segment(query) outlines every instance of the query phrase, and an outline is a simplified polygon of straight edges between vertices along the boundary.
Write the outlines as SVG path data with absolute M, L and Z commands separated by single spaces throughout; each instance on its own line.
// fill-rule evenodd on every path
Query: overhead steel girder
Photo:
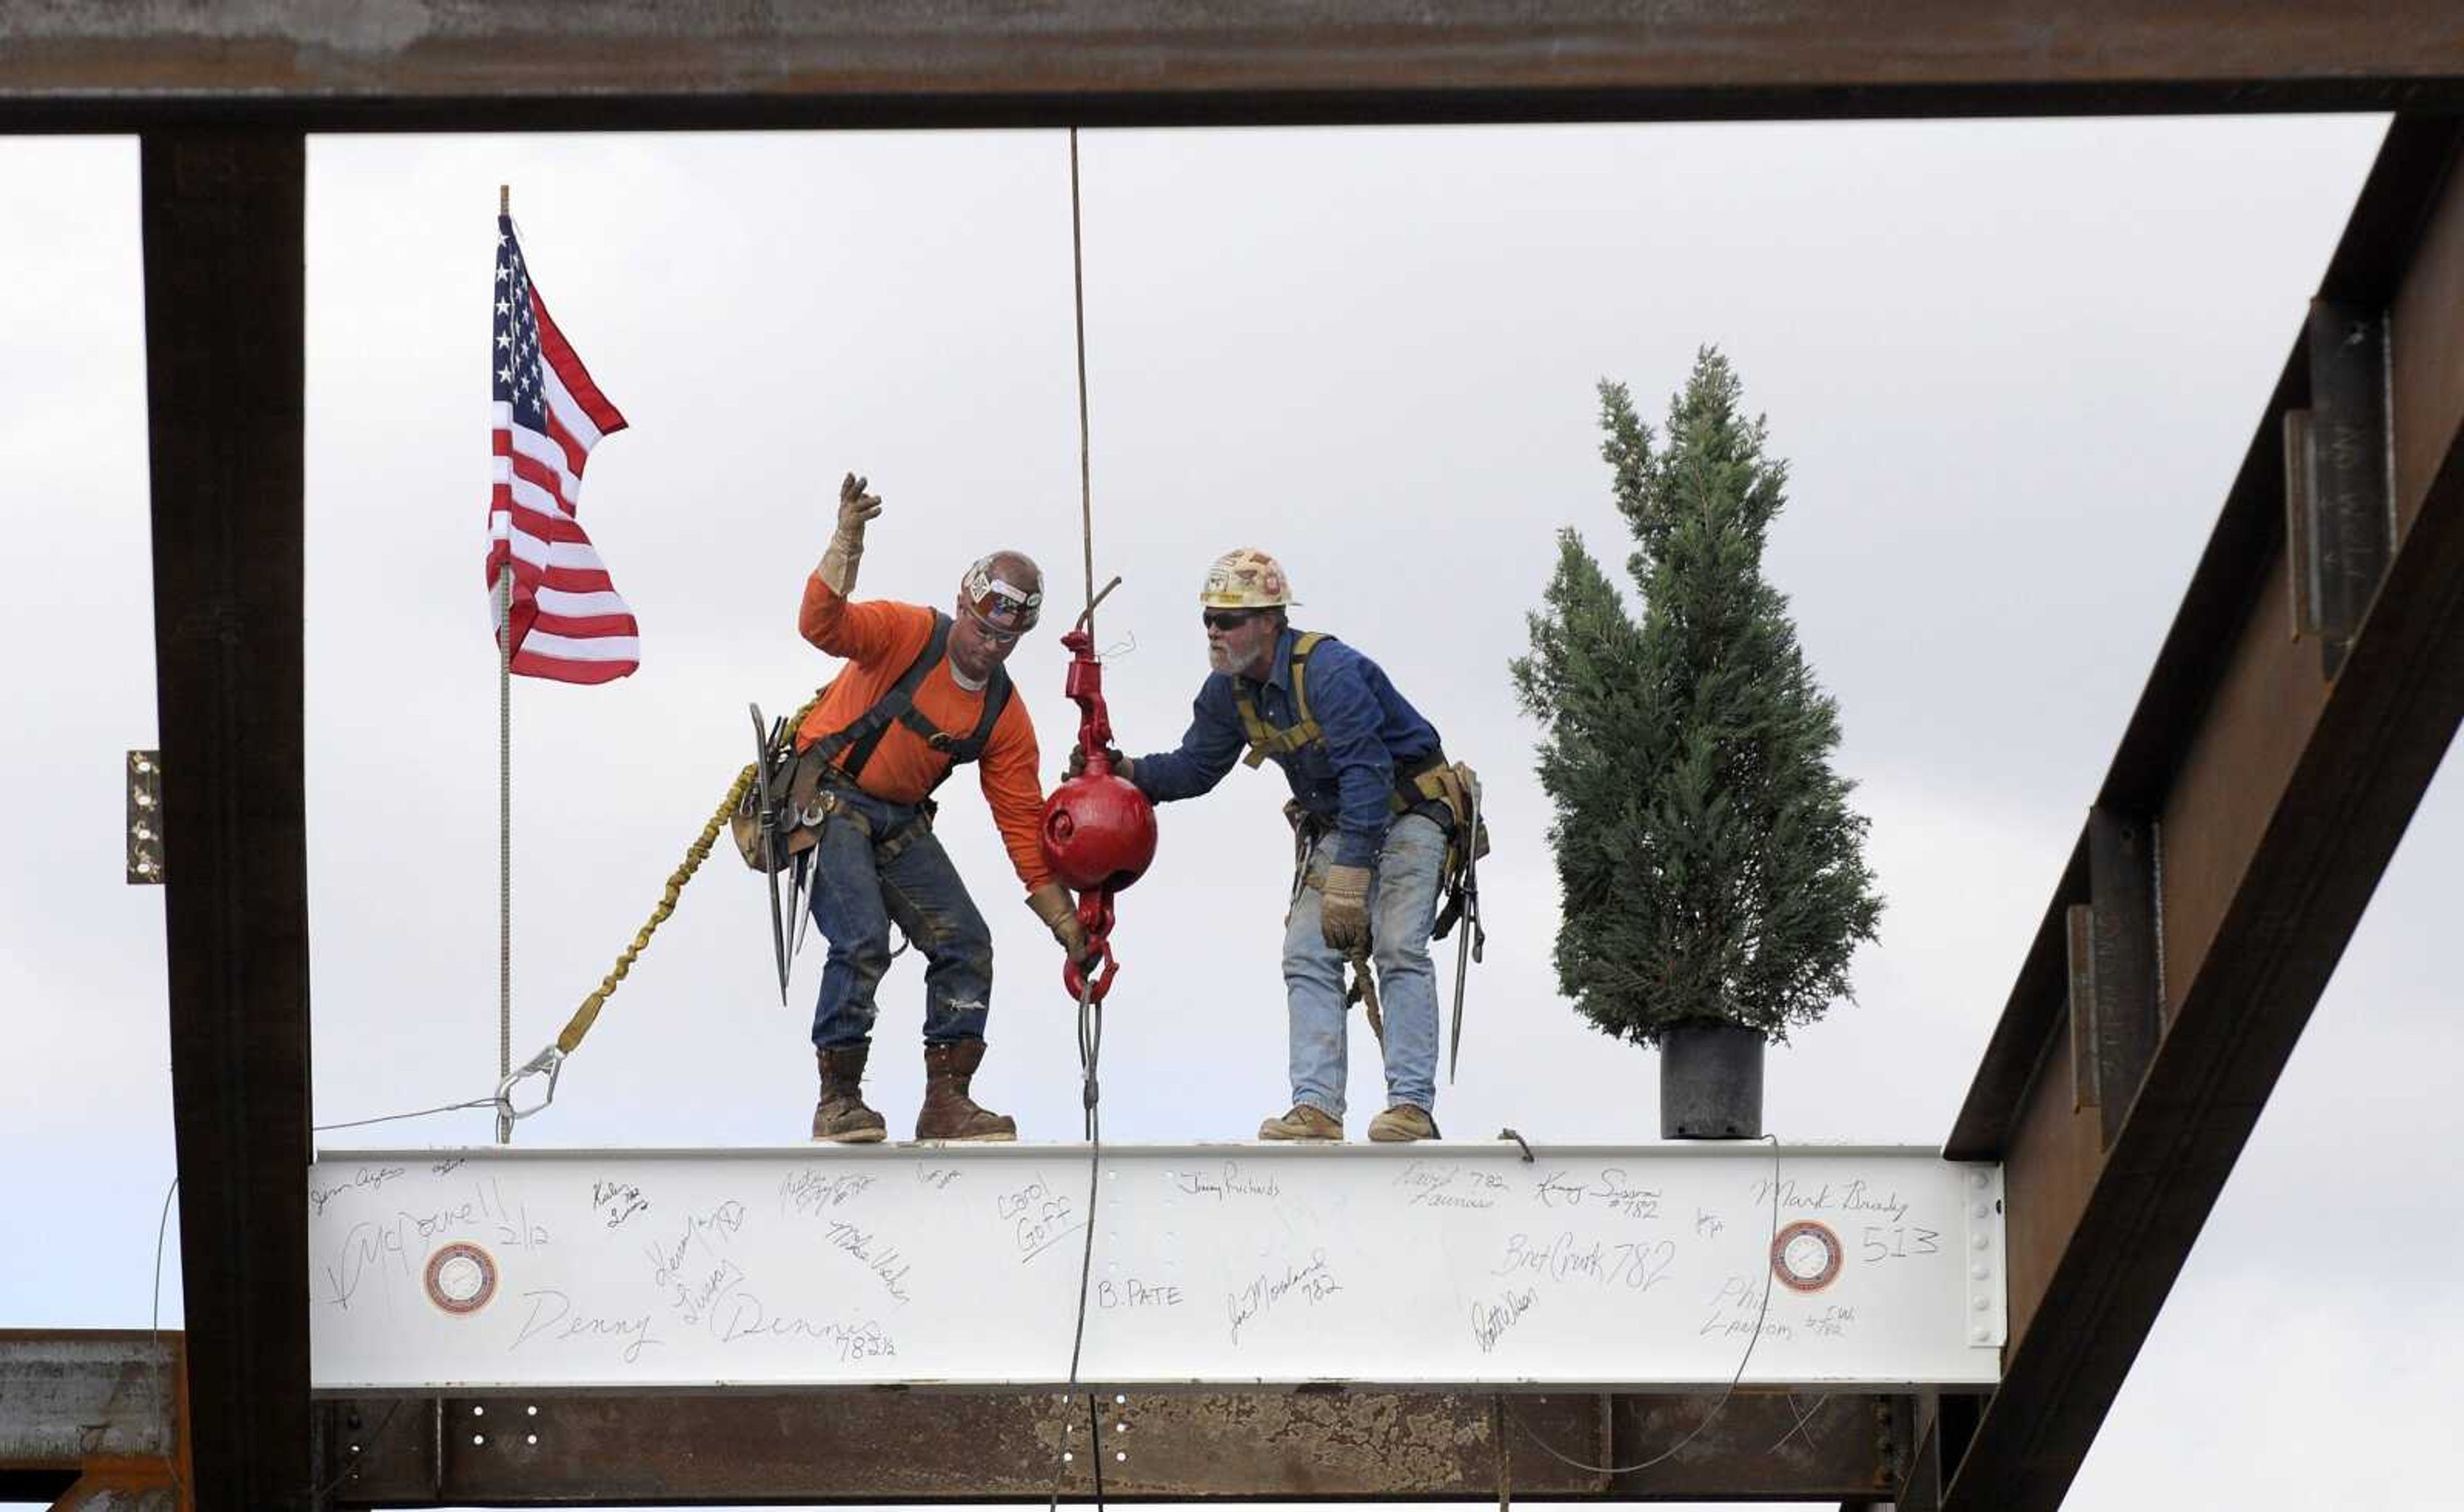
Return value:
M 0 12 L 0 131 L 127 131 L 170 122 L 246 120 L 317 129 L 654 129 L 831 125 L 1710 119 L 2456 108 L 2464 105 L 2464 39 L 2445 0 L 2386 0 L 2350 8 L 2263 0 L 1933 0 L 1842 7 L 1826 0 L 1769 0 L 1748 8 L 1706 0 L 1577 0 L 1536 9 L 1519 0 L 1290 0 L 1271 6 L 1158 6 L 1139 0 L 957 0 L 899 8 L 825 0 L 684 9 L 647 0 L 575 6 L 549 0 L 370 0 L 344 8 L 260 1 L 203 8 L 53 0 Z
M 0 1501 L 32 1500 L 98 1512 L 104 1506 L 169 1510 L 187 1504 L 179 1500 L 186 1414 L 185 1366 L 179 1333 L 153 1335 L 142 1330 L 0 1330 Z
M 2464 184 L 2456 173 L 2464 129 L 2449 121 L 2398 120 L 2368 180 L 1989 1048 L 1945 1151 L 1950 1158 L 2003 1160 L 2009 1207 L 2011 1341 L 2001 1385 L 1972 1427 L 1940 1440 L 1946 1508 L 2050 1509 L 2061 1500 L 2464 713 Z
M 1721 1394 L 1272 1391 L 1216 1393 L 1086 1391 L 1067 1403 L 1056 1393 L 867 1390 L 742 1394 L 607 1392 L 343 1398 L 318 1403 L 314 1433 L 328 1471 L 319 1506 L 686 1503 L 781 1501 L 862 1503 L 989 1502 L 1091 1497 L 1099 1465 L 1110 1501 L 1406 1498 L 1485 1501 L 1509 1497 L 1608 1501 L 1725 1497 L 1863 1501 L 1884 1495 L 1905 1476 L 1918 1424 L 1913 1397 L 1744 1391 Z M 0 1499 L 64 1500 L 64 1507 L 186 1507 L 184 1340 L 179 1332 L 0 1330 Z
M 1123 1393 L 1093 1387 L 1067 1403 L 1059 1394 L 869 1390 L 717 1396 L 642 1392 L 342 1399 L 319 1404 L 335 1505 L 702 1503 L 757 1501 L 847 1503 L 1010 1502 L 1093 1497 L 1111 1501 L 1283 1500 L 1640 1501 L 1715 1499 L 1864 1501 L 1885 1496 L 1905 1473 L 1913 1433 L 1911 1397 L 1738 1391 L 1723 1405 L 1717 1395 L 1324 1392 Z

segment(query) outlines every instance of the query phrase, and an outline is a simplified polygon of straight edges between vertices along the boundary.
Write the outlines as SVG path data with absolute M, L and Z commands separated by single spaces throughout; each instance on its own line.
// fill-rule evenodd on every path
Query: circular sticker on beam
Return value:
M 425 1267 L 424 1282 L 427 1297 L 438 1308 L 451 1315 L 469 1315 L 486 1307 L 497 1289 L 497 1267 L 491 1255 L 476 1245 L 462 1240 L 441 1246 L 429 1256 Z
M 1789 1288 L 1804 1294 L 1818 1291 L 1829 1285 L 1840 1272 L 1843 1257 L 1841 1242 L 1826 1225 L 1815 1220 L 1796 1220 L 1780 1229 L 1771 1247 L 1771 1263 L 1775 1277 Z

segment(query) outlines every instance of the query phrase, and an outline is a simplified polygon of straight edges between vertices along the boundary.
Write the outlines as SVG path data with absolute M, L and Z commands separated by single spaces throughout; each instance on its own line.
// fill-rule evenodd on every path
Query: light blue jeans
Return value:
M 1440 1017 L 1429 940 L 1437 910 L 1448 837 L 1439 822 L 1415 812 L 1398 817 L 1389 827 L 1374 870 L 1369 898 L 1375 970 L 1384 1026 L 1384 1066 L 1389 1105 L 1408 1104 L 1433 1113 Z M 1331 860 L 1331 836 L 1313 852 L 1306 881 L 1287 917 L 1283 957 L 1289 1027 L 1289 1071 L 1294 1102 L 1343 1118 L 1347 1074 L 1348 1017 L 1343 995 L 1344 956 L 1324 942 L 1320 916 L 1324 884 Z

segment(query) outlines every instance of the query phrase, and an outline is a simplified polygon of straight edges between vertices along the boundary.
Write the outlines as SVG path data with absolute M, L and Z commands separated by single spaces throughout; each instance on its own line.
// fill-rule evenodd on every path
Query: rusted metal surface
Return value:
M 2304 751 L 2314 740 L 2327 690 L 2316 643 L 2296 643 L 2284 633 L 2291 574 L 2280 547 L 2256 572 L 2260 603 L 2241 624 L 2217 630 L 2231 655 L 2208 702 L 2207 716 L 2179 757 L 2179 775 L 2160 806 L 2165 838 L 2164 947 L 2167 969 L 2167 1015 L 2179 1016 L 2183 998 L 2216 942 L 2228 909 L 2251 877 L 2252 861 L 2287 798 L 2289 783 Z
M 2066 961 L 2068 966 L 2069 1073 L 2074 1112 L 2101 1107 L 2102 1100 L 2095 1045 L 2097 1036 L 2094 909 L 2089 903 L 2069 904 L 2064 910 Z
M 2021 1341 L 2102 1159 L 2099 1102 L 2082 1104 L 2078 1095 L 2083 1073 L 2077 1063 L 2071 989 L 2071 920 L 2074 909 L 2090 909 L 2091 873 L 2089 837 L 2082 829 L 1980 1063 L 1946 1154 L 1990 1150 L 2005 1152 L 2008 1337 L 2014 1348 Z
M 653 0 L 366 0 L 347 6 L 247 0 L 209 7 L 85 0 L 22 0 L 0 14 L 0 129 L 122 130 L 172 121 L 253 119 L 330 129 L 369 126 L 463 130 L 992 123 L 1746 118 L 2451 108 L 2464 103 L 2464 33 L 2442 0 L 2326 7 L 2271 0 L 1917 0 L 1842 8 L 1823 0 L 1572 0 L 1537 10 L 1517 0 L 1283 0 L 1276 4 L 950 0 L 889 7 L 846 0 L 778 0 L 759 6 L 679 7 Z
M 141 148 L 154 603 L 164 811 L 182 856 L 164 900 L 195 1482 L 201 1505 L 305 1511 L 311 1501 L 307 1320 L 299 1286 L 306 1270 L 309 1041 L 301 640 L 304 140 L 295 133 L 200 130 L 145 136 Z
M 1939 1512 L 1945 1450 L 1943 1428 L 1937 1400 L 1921 1395 L 1917 1408 L 1916 1442 L 1910 1456 L 1908 1467 L 1888 1504 L 1893 1512 Z
M 2287 491 L 2299 493 L 2305 507 L 2287 515 L 2305 532 L 2306 550 L 2296 548 L 2307 570 L 2307 595 L 2315 610 L 2322 667 L 2330 678 L 2336 673 L 2383 575 L 2391 541 L 2388 432 L 2385 400 L 2387 378 L 2385 312 L 2379 305 L 2322 299 L 2313 301 L 2306 338 L 2312 395 L 2302 479 Z
M 2314 645 L 2288 637 L 2282 417 L 2341 382 L 2303 340 L 2297 345 L 2099 801 L 2106 809 L 2160 815 L 2164 1020 L 2159 1045 L 2104 1155 L 2070 1092 L 2071 1036 L 2047 999 L 2057 988 L 2044 961 L 2080 886 L 2075 860 L 1946 1150 L 1953 1158 L 2004 1158 L 2010 1204 L 2012 1340 L 2002 1381 L 1948 1482 L 1946 1508 L 2051 1508 L 2061 1500 L 2464 712 L 2464 391 L 2440 359 L 2398 360 L 2389 403 L 2408 488 L 2391 512 L 2405 523 L 2331 680 Z M 2453 350 L 2464 339 L 2464 304 L 2432 296 L 2464 279 L 2455 166 L 2464 132 L 2452 122 L 2398 121 L 2325 282 L 2342 329 L 2385 313 L 2393 352 Z M 2365 469 L 2372 447 L 2365 436 L 2352 452 Z
M 2030 1083 L 2017 1107 L 2005 1166 L 2008 1334 L 2004 1367 L 2022 1346 L 2093 1188 L 2103 1160 L 2101 1109 L 2078 1107 L 2071 1094 L 2073 1078 L 2071 1036 L 2058 1032 L 2049 1037 L 2041 1074 Z
M 2316 564 L 2313 554 L 2313 495 L 2311 476 L 2316 429 L 2311 409 L 2289 409 L 2283 417 L 2285 552 L 2289 632 L 2295 639 L 2317 638 L 2321 632 L 2321 614 L 2315 592 Z
M 1053 1394 L 869 1391 L 744 1395 L 604 1394 L 341 1400 L 319 1404 L 338 1505 L 798 1501 L 941 1503 L 1091 1498 L 1098 1469 L 1107 1501 L 1410 1499 L 1495 1501 L 1503 1481 L 1513 1497 L 1560 1501 L 1643 1501 L 1736 1496 L 1784 1500 L 1876 1496 L 1903 1477 L 1915 1432 L 1912 1397 L 1739 1392 L 1721 1407 L 1718 1396 L 1362 1392 L 1139 1393 L 1091 1389 L 1067 1403 Z M 1606 1471 L 1655 1459 L 1661 1462 L 1616 1476 Z
M 178 1332 L 156 1337 L 141 1330 L 0 1330 L 0 1501 L 35 1500 L 99 1512 L 104 1507 L 148 1507 L 169 1512 L 179 1504 L 174 1477 L 183 1447 L 185 1361 Z
M 144 1330 L 0 1330 L 0 1468 L 71 1468 L 96 1460 L 166 1459 L 176 1451 L 180 1388 L 184 1370 L 178 1333 L 164 1335 L 158 1343 Z
M 176 1490 L 168 1485 L 132 1482 L 107 1476 L 98 1475 L 82 1478 L 53 1504 L 53 1512 L 176 1512 L 182 1505 Z
M 1948 1468 L 1955 1465 L 1970 1440 L 1983 1398 L 1973 1393 L 1925 1391 L 1915 1397 L 1916 1439 L 1905 1475 L 1888 1501 L 1880 1504 L 1895 1512 L 1940 1512 Z
M 2084 1015 L 2091 1028 L 2084 1046 L 2094 1060 L 2093 1085 L 2098 1088 L 2100 1143 L 2109 1147 L 2124 1118 L 2155 1044 L 2159 1028 L 2154 865 L 2157 833 L 2145 821 L 2101 807 L 2091 810 L 2087 826 L 2091 899 L 2087 906 L 2086 972 L 2073 974 L 2074 991 L 2085 988 Z
M 1912 1396 L 1739 1392 L 1722 1404 L 1716 1394 L 1681 1397 L 1622 1395 L 1609 1399 L 1612 1435 L 1596 1463 L 1639 1466 L 1611 1479 L 1610 1498 L 1639 1500 L 1859 1500 L 1887 1495 L 1904 1477 L 1914 1446 L 1916 1413 Z

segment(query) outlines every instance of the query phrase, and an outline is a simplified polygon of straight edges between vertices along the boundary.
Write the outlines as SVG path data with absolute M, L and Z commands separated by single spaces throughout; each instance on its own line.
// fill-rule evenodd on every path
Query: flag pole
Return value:
M 510 607 L 513 589 L 513 572 L 510 554 L 499 570 L 496 591 L 497 638 L 499 648 L 499 820 L 500 841 L 499 1033 L 499 1087 L 510 1074 L 511 1015 L 510 741 L 511 737 L 510 683 Z M 501 1101 L 496 1113 L 496 1144 L 510 1145 L 513 1122 Z M 509 215 L 510 186 L 499 185 L 499 216 Z

